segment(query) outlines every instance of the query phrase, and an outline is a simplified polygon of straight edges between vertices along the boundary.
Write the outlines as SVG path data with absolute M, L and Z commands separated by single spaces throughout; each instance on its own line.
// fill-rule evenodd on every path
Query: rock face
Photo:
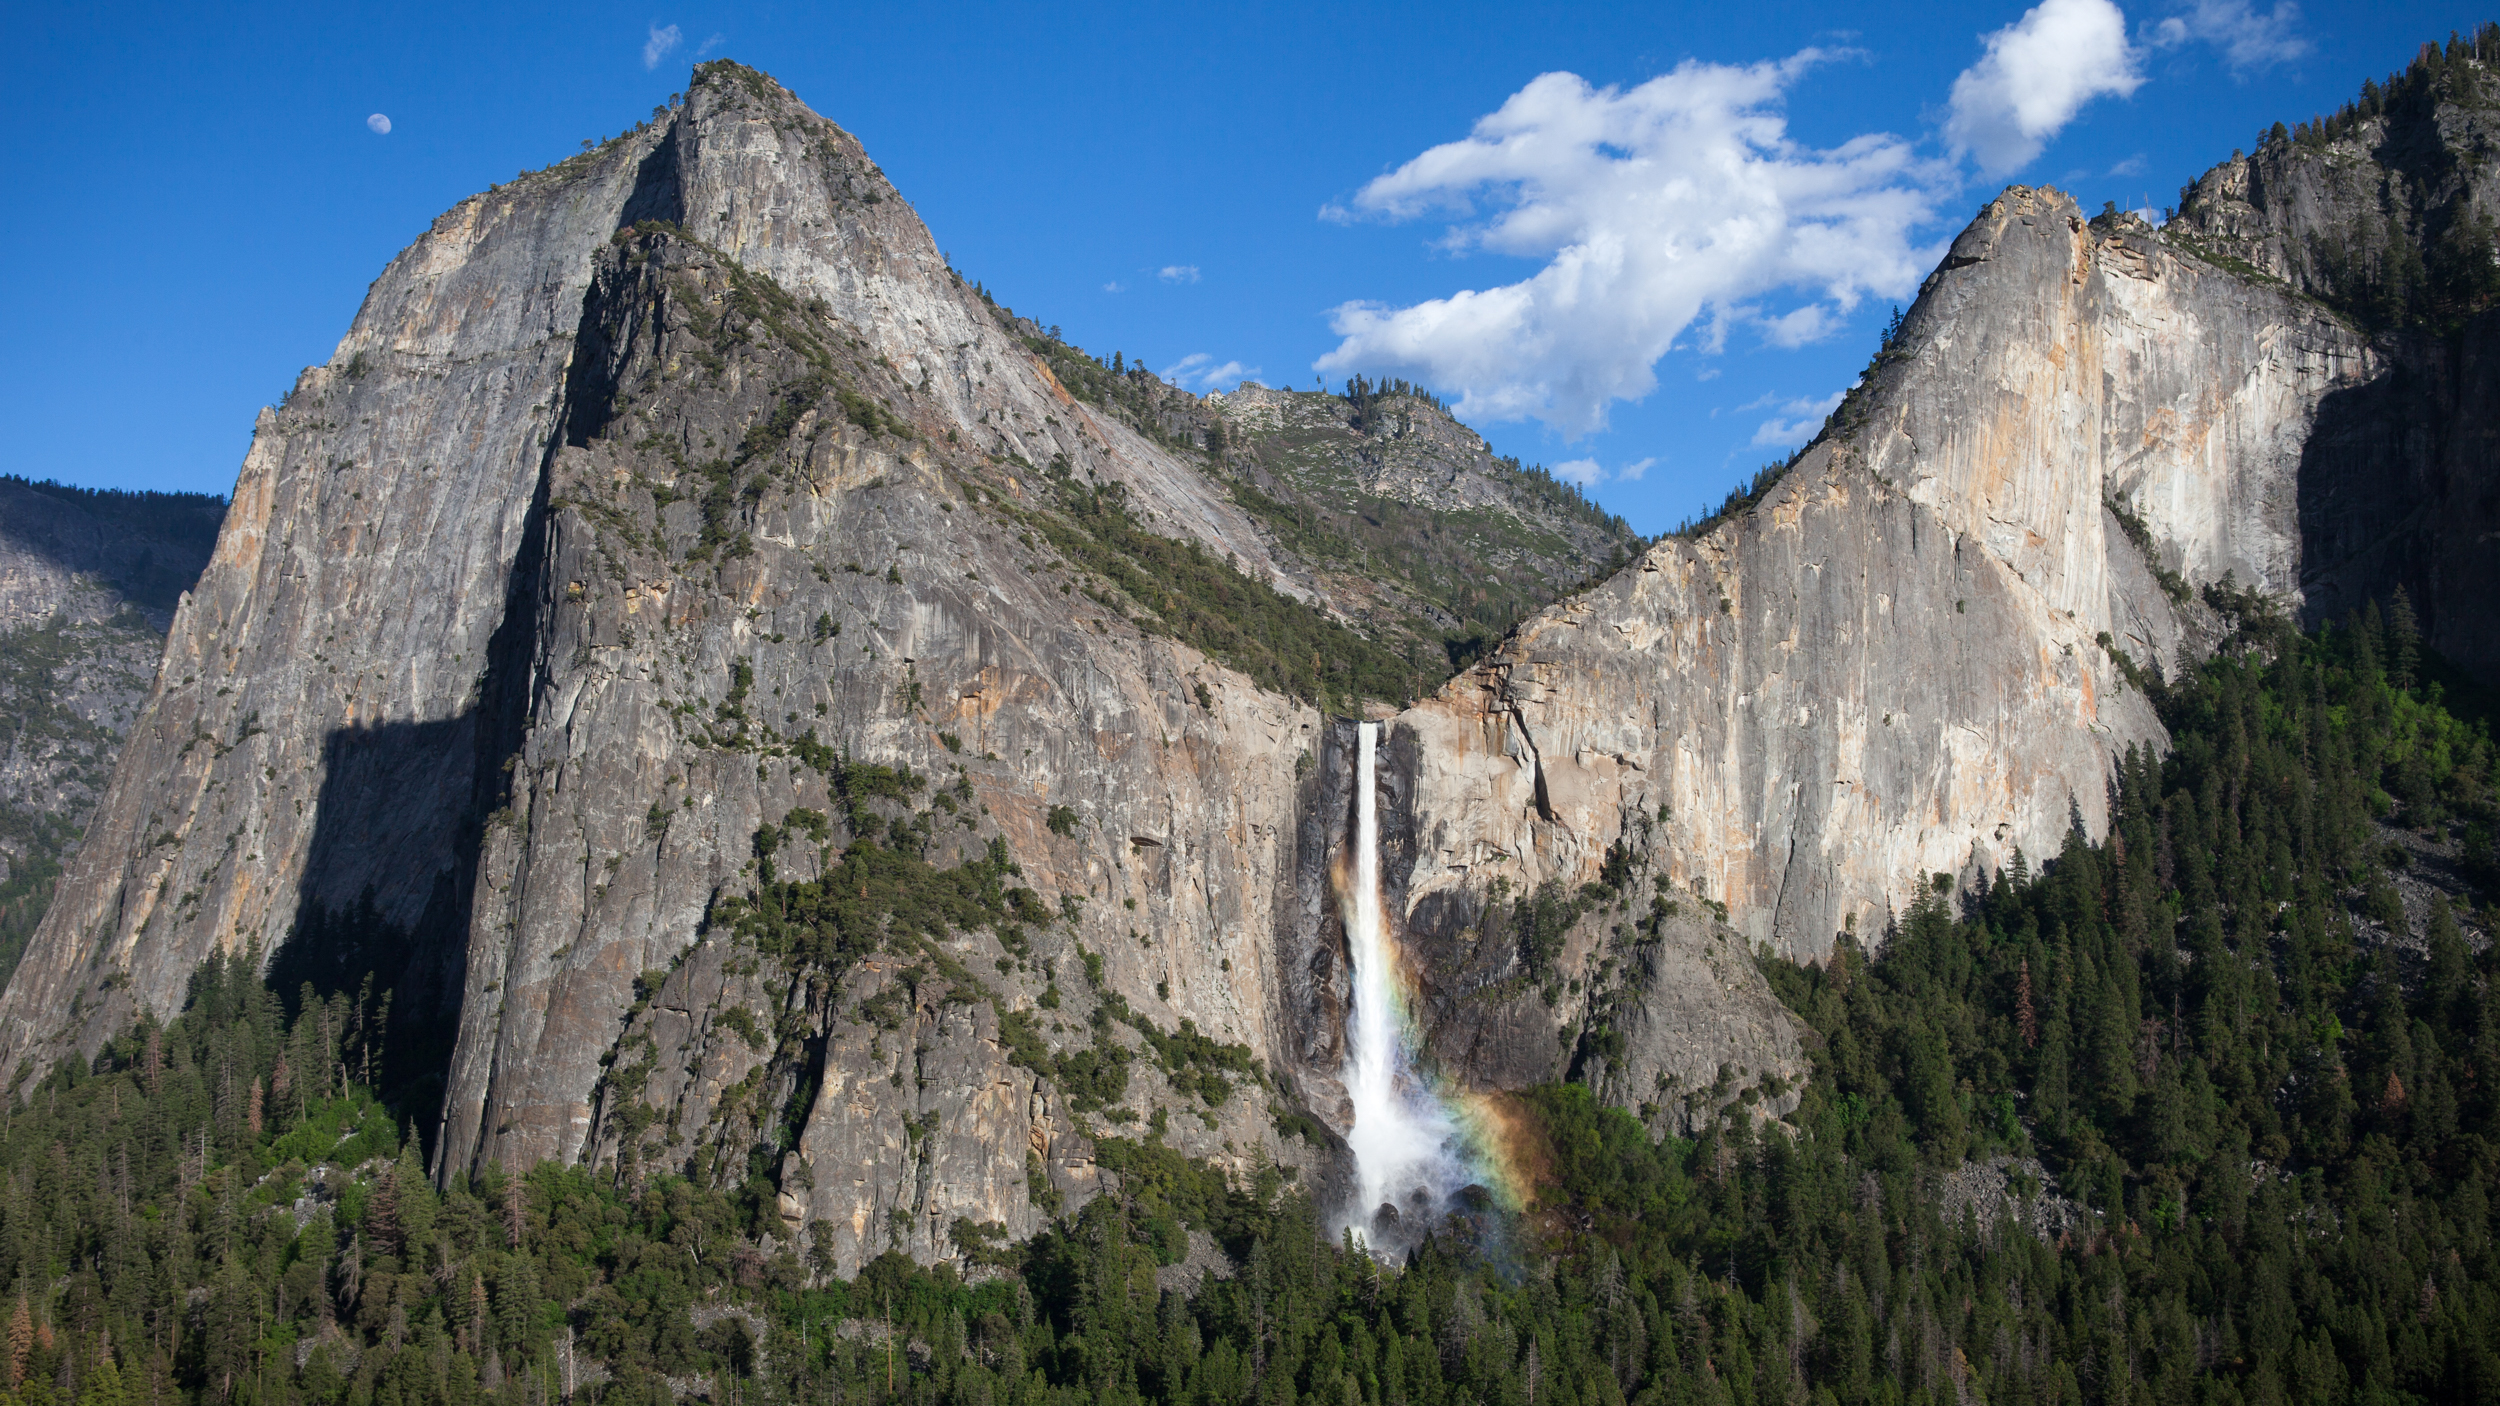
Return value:
M 836 1061 L 796 1138 L 801 1214 L 935 1255 L 951 1219 L 1030 1221 L 1022 1150 L 998 1172 L 905 1130 L 930 1110 L 971 1140 L 992 1130 L 959 1115 L 1017 1081 L 996 1033 L 924 984 L 881 1047 L 935 1081 L 866 1102 L 844 1003 L 898 964 L 863 964 L 833 993 L 665 973 L 692 949 L 719 894 L 751 887 L 758 828 L 828 800 L 823 748 L 936 778 L 963 850 L 1003 839 L 1031 889 L 1082 914 L 1033 933 L 1028 963 L 989 983 L 1000 1010 L 1028 1009 L 1083 942 L 1141 1020 L 1264 1051 L 1275 1015 L 1262 935 L 1312 713 L 1070 594 L 1019 518 L 1043 474 L 1123 486 L 1133 510 L 1290 589 L 1252 525 L 1202 475 L 1070 398 L 959 279 L 852 140 L 751 71 L 717 65 L 664 120 L 457 207 L 384 273 L 336 355 L 261 422 L 216 559 L 174 622 L 167 666 L 95 829 L 0 1011 L 15 1057 L 65 1033 L 78 1043 L 179 1001 L 187 971 L 213 947 L 261 949 L 283 982 L 392 987 L 403 1095 L 440 1097 L 439 1167 L 577 1158 L 630 1122 L 610 1082 L 646 970 L 684 1002 L 743 1001 L 769 1017 L 815 1020 L 794 1057 Z M 709 1019 L 649 1032 L 692 1072 L 643 1084 L 668 1117 L 652 1138 L 745 1172 L 750 1146 L 722 1149 L 721 1081 L 737 1082 Z M 1262 1098 L 1244 1092 L 1172 1141 L 1243 1164 L 1274 1138 Z M 1087 1145 L 1026 1092 L 1011 1142 L 1058 1155 L 1081 1193 Z M 1094 991 L 1073 989 L 1045 1041 L 1084 1044 Z M 911 1175 L 868 1171 L 887 1150 L 935 1157 Z
M 1747 941 L 1710 906 L 1668 892 L 1646 826 L 1638 823 L 1592 874 L 1530 890 L 1524 873 L 1493 863 L 1489 879 L 1450 882 L 1435 861 L 1452 818 L 1433 812 L 1450 787 L 1490 786 L 1479 799 L 1486 817 L 1535 802 L 1505 778 L 1452 772 L 1473 760 L 1432 727 L 1429 703 L 1389 721 L 1377 762 L 1380 869 L 1387 912 L 1405 956 L 1429 1062 L 1448 1078 L 1475 1089 L 1519 1089 L 1577 1076 L 1666 1130 L 1687 1131 L 1738 1106 L 1780 1117 L 1793 1110 L 1807 1069 L 1794 1018 L 1770 991 Z M 1292 1071 L 1308 1104 L 1341 1132 L 1352 1114 L 1340 1081 L 1351 979 L 1336 887 L 1351 825 L 1356 743 L 1353 725 L 1339 722 L 1324 735 L 1315 797 L 1302 822 L 1294 896 L 1278 927 Z
M 173 606 L 197 576 L 215 540 L 224 502 L 205 495 L 98 492 L 0 478 L 0 979 L 4 979 L 45 906 L 58 860 L 75 842 L 109 779 L 118 747 L 146 700 Z

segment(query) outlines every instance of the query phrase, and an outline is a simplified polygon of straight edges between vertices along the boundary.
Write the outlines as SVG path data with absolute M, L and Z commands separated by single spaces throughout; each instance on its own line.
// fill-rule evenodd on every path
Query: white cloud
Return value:
M 647 70 L 656 69 L 662 60 L 682 43 L 683 35 L 679 26 L 672 24 L 664 28 L 654 25 L 649 27 L 647 40 L 642 52 L 643 63 Z
M 1115 280 L 1102 285 L 1103 292 L 1117 294 L 1125 291 L 1125 286 Z
M 1765 339 L 1777 346 L 1793 349 L 1821 339 L 1839 326 L 1840 322 L 1825 305 L 1808 303 L 1780 317 L 1764 319 L 1762 328 Z
M 1657 463 L 1656 457 L 1645 457 L 1610 472 L 1606 471 L 1596 460 L 1587 458 L 1571 460 L 1552 466 L 1550 472 L 1557 478 L 1589 489 L 1604 481 L 1638 481 Z
M 385 114 L 377 112 L 368 116 L 365 123 L 369 130 L 378 135 L 388 135 L 392 130 L 392 120 Z
M 2111 177 L 2130 177 L 2142 174 L 2148 166 L 2144 154 L 2138 153 L 2113 165 L 2106 174 Z
M 2226 64 L 2235 75 L 2297 59 L 2311 52 L 2311 41 L 2295 32 L 2301 19 L 2298 6 L 2290 0 L 2279 0 L 2270 12 L 2259 14 L 2247 0 L 2199 0 L 2185 15 L 2166 18 L 2152 29 L 2151 42 L 2157 48 L 2172 48 L 2194 39 L 2220 47 Z
M 715 50 L 725 42 L 725 36 L 719 33 L 714 33 L 705 39 L 696 51 L 695 57 L 699 59 Z
M 1862 136 L 1827 150 L 1790 140 L 1780 108 L 1789 87 L 1825 54 L 1811 49 L 1788 60 L 1737 67 L 1689 62 L 1632 89 L 1596 88 L 1569 72 L 1541 75 L 1476 124 L 1467 138 L 1429 149 L 1322 216 L 1414 219 L 1441 210 L 1458 218 L 1444 246 L 1545 261 L 1523 282 L 1457 293 L 1403 308 L 1351 302 L 1331 315 L 1342 343 L 1314 365 L 1323 374 L 1396 374 L 1459 393 L 1458 413 L 1495 419 L 1537 418 L 1574 436 L 1600 427 L 1613 400 L 1639 399 L 1655 387 L 1654 364 L 1699 320 L 1698 349 L 1716 351 L 1732 324 L 1749 324 L 1784 346 L 1820 337 L 1865 296 L 1906 296 L 1938 253 L 1910 242 L 1954 183 L 1950 168 L 1918 157 L 1908 142 L 1885 133 Z M 1773 296 L 1806 305 L 1768 313 L 1751 301 Z
M 1157 276 L 1163 281 L 1169 283 L 1198 283 L 1201 278 L 1201 270 L 1195 265 L 1167 265 L 1160 269 Z
M 1237 360 L 1228 360 L 1218 364 L 1208 353 L 1192 353 L 1159 373 L 1161 379 L 1173 385 L 1188 388 L 1194 386 L 1201 391 L 1227 388 L 1260 373 L 1259 368 L 1245 366 Z
M 1835 392 L 1821 399 L 1800 398 L 1789 400 L 1779 405 L 1779 414 L 1759 426 L 1751 441 L 1754 446 L 1792 448 L 1809 441 L 1844 397 L 1845 392 Z M 1771 402 L 1771 396 L 1738 409 L 1749 410 L 1762 408 Z
M 2044 0 L 2011 25 L 1985 37 L 1986 55 L 1958 76 L 1952 89 L 1945 135 L 1955 154 L 1972 156 L 1986 176 L 2002 176 L 2028 163 L 2089 101 L 2105 95 L 2128 96 L 2145 81 L 2137 69 L 2138 53 L 2128 44 L 2125 17 L 2110 0 Z

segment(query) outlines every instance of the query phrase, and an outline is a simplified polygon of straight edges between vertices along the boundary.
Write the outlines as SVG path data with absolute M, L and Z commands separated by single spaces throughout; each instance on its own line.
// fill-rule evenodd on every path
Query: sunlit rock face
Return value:
M 2378 364 L 2364 340 L 2313 305 L 2177 253 L 2130 216 L 2088 223 L 2062 194 L 2014 188 L 1985 209 L 1924 287 L 1902 333 L 1787 476 L 1750 510 L 1692 541 L 1666 541 L 1605 584 L 1537 616 L 1491 659 L 1397 721 L 1415 734 L 1414 859 L 1403 903 L 1424 924 L 1463 925 L 1470 906 L 1441 900 L 1503 878 L 1516 890 L 1592 881 L 1614 844 L 1647 846 L 1676 892 L 1725 904 L 1734 929 L 1781 952 L 1816 959 L 1846 930 L 1873 941 L 1933 872 L 1972 876 L 2025 854 L 2054 856 L 2071 824 L 2101 832 L 2113 759 L 2131 742 L 2162 743 L 2160 722 L 2113 657 L 2173 670 L 2198 652 L 2201 610 L 2174 603 L 2107 505 L 2141 517 L 2163 565 L 2199 585 L 2225 576 L 2298 601 L 2303 561 L 2298 513 L 2303 446 L 2324 397 L 2368 380 Z

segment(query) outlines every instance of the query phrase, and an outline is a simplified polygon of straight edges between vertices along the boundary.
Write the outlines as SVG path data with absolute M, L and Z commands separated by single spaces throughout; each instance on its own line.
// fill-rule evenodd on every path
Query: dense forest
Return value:
M 23 1402 L 905 1401 L 915 1403 L 1326 1402 L 1333 1406 L 1734 1402 L 2310 1402 L 2492 1399 L 2499 1391 L 2500 985 L 2466 932 L 2494 915 L 2462 904 L 2494 891 L 2492 738 L 2395 606 L 2303 638 L 2245 599 L 2236 643 L 2189 678 L 2137 674 L 2171 724 L 2172 754 L 2131 753 L 2113 778 L 2113 829 L 1961 893 L 1941 876 L 1870 953 L 1850 941 L 1822 968 L 1763 959 L 1776 988 L 1811 1028 L 1816 1073 L 1785 1123 L 1731 1102 L 1696 1137 L 1659 1139 L 1576 1083 L 1518 1096 L 1538 1176 L 1527 1211 L 1456 1216 L 1399 1266 L 1327 1241 L 1311 1197 L 1279 1173 L 1237 1184 L 1146 1137 L 1100 1141 L 1118 1187 L 1022 1246 L 958 1225 L 970 1275 L 887 1256 L 846 1282 L 782 1239 L 766 1184 L 720 1190 L 666 1173 L 552 1166 L 431 1186 L 414 1138 L 368 1090 L 390 1039 L 384 998 L 271 991 L 250 955 L 201 970 L 184 1013 L 59 1067 L 0 1117 L 0 1400 Z M 1195 1229 L 1227 1250 L 1230 1272 L 1167 1289 Z

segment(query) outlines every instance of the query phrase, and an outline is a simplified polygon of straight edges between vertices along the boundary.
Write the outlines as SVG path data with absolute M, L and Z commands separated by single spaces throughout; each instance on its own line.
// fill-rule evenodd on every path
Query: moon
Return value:
M 366 119 L 365 124 L 376 135 L 388 135 L 392 129 L 391 119 L 385 114 L 377 112 L 372 114 Z

